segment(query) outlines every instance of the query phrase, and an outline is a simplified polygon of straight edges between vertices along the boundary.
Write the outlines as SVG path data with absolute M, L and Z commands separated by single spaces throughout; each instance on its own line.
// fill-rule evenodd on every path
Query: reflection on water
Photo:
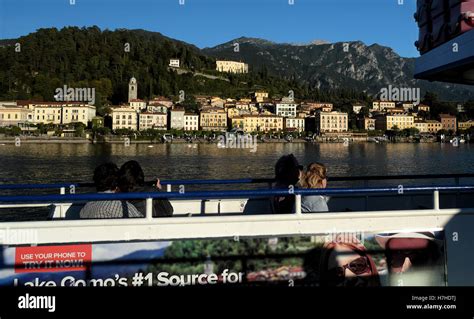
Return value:
M 282 154 L 294 153 L 302 164 L 318 161 L 327 164 L 329 176 L 384 175 L 470 173 L 474 173 L 474 154 L 472 145 L 462 145 L 456 148 L 448 144 L 352 144 L 348 146 L 337 144 L 275 143 L 258 144 L 257 152 L 253 153 L 248 149 L 220 149 L 214 144 L 198 144 L 193 146 L 185 144 L 157 144 L 152 147 L 143 144 L 126 146 L 119 144 L 94 145 L 90 144 L 29 144 L 18 147 L 7 145 L 0 145 L 0 158 L 1 164 L 0 181 L 4 183 L 21 183 L 82 182 L 90 181 L 94 167 L 105 161 L 114 161 L 119 165 L 128 160 L 135 159 L 142 164 L 148 179 L 158 176 L 163 179 L 203 179 L 260 178 L 273 176 L 273 165 Z
M 471 145 L 465 145 L 455 148 L 450 145 L 430 144 L 353 144 L 346 146 L 341 144 L 267 143 L 258 145 L 257 152 L 253 153 L 248 149 L 222 149 L 213 144 L 188 145 L 184 144 L 157 144 L 152 147 L 143 144 L 126 146 L 122 144 L 107 145 L 77 144 L 24 144 L 18 148 L 13 145 L 0 145 L 0 183 L 43 183 L 66 182 L 91 182 L 94 168 L 105 161 L 112 161 L 120 165 L 126 161 L 133 159 L 139 161 L 143 167 L 148 181 L 158 176 L 162 179 L 218 179 L 263 178 L 274 177 L 273 165 L 281 155 L 292 153 L 305 165 L 315 161 L 327 164 L 329 176 L 355 176 L 384 175 L 431 174 L 474 173 L 474 153 Z M 48 209 L 0 209 L 0 220 L 44 220 L 48 214 Z M 386 185 L 396 186 L 401 183 L 405 185 L 438 183 L 439 184 L 452 184 L 453 180 L 418 180 L 414 181 L 381 181 L 371 182 L 369 186 Z M 200 190 L 256 188 L 268 187 L 261 185 L 195 186 L 186 186 L 186 191 Z M 58 193 L 57 189 L 45 191 L 41 190 L 3 190 L 0 194 L 21 194 Z M 328 187 L 364 187 L 363 182 L 331 182 Z M 462 179 L 463 183 L 474 183 L 474 179 Z M 83 188 L 77 192 L 89 192 L 95 190 Z

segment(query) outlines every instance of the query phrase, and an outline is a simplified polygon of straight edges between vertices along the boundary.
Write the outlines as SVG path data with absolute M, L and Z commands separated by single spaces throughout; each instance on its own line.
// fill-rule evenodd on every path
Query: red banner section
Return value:
M 90 265 L 92 258 L 92 245 L 66 245 L 62 246 L 48 246 L 26 247 L 17 247 L 15 255 L 15 273 L 36 272 L 52 272 L 75 271 L 82 271 L 86 270 L 87 265 Z

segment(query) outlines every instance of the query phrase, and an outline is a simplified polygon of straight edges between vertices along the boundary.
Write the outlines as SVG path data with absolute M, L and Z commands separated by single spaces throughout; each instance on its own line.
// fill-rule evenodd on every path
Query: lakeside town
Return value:
M 240 98 L 200 95 L 192 95 L 194 106 L 191 111 L 185 104 L 185 92 L 181 90 L 177 101 L 169 97 L 158 96 L 145 101 L 137 96 L 139 81 L 133 76 L 128 83 L 128 102 L 120 105 L 110 105 L 103 117 L 99 116 L 87 89 L 70 89 L 72 93 L 65 87 L 59 98 L 55 94 L 55 101 L 36 101 L 30 100 L 0 101 L 0 138 L 7 140 L 11 137 L 40 138 L 55 138 L 60 141 L 75 138 L 96 141 L 114 141 L 118 137 L 129 137 L 133 140 L 161 141 L 165 142 L 185 137 L 187 141 L 204 137 L 209 139 L 217 133 L 230 131 L 236 133 L 258 135 L 261 141 L 283 139 L 287 141 L 299 140 L 327 142 L 362 141 L 435 141 L 457 136 L 461 142 L 469 142 L 474 128 L 474 120 L 467 117 L 462 104 L 457 105 L 457 114 L 440 113 L 435 120 L 430 115 L 430 106 L 419 102 L 399 102 L 384 99 L 352 104 L 350 112 L 339 110 L 329 101 L 298 100 L 290 90 L 287 96 L 274 98 L 265 90 L 249 91 L 247 97 Z M 216 71 L 223 73 L 248 73 L 248 64 L 236 61 L 216 61 Z M 180 59 L 169 59 L 169 69 L 180 70 Z M 77 91 L 82 94 L 77 98 Z

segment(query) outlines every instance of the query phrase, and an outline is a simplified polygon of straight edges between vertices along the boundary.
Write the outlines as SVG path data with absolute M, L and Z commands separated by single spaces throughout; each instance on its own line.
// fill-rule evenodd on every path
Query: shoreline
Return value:
M 29 137 L 25 138 L 20 138 L 20 143 L 23 144 L 125 144 L 125 138 L 121 140 L 105 140 L 95 141 L 84 138 L 33 138 Z M 210 141 L 203 139 L 198 139 L 190 142 L 184 139 L 175 139 L 175 140 L 163 143 L 163 142 L 156 140 L 152 141 L 148 140 L 130 140 L 129 144 L 198 144 L 217 144 L 218 140 Z M 258 144 L 265 144 L 278 143 L 283 144 L 300 143 L 323 144 L 344 144 L 343 140 L 335 141 L 330 141 L 322 139 L 320 140 L 309 141 L 302 139 L 295 139 L 290 142 L 285 140 L 274 140 L 258 141 Z M 424 143 L 441 143 L 435 140 L 419 141 L 395 141 L 397 142 L 387 141 L 377 142 L 366 140 L 356 139 L 358 140 L 349 141 L 349 144 L 359 144 L 363 143 L 376 144 L 388 144 L 407 143 L 411 144 Z M 4 138 L 0 139 L 0 145 L 15 144 L 17 140 L 13 138 Z

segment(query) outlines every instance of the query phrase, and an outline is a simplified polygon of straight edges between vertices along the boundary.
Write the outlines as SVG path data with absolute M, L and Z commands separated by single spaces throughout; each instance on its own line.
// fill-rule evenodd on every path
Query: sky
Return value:
M 55 27 L 59 29 L 65 26 L 98 26 L 102 29 L 112 30 L 117 28 L 140 29 L 159 32 L 167 36 L 193 44 L 201 48 L 214 46 L 242 36 L 261 38 L 280 43 L 308 43 L 314 40 L 323 40 L 331 42 L 362 41 L 369 45 L 375 43 L 391 47 L 403 57 L 414 57 L 419 55 L 414 45 L 418 32 L 413 16 L 416 9 L 416 0 L 0 0 L 0 39 L 8 39 L 26 35 L 40 28 Z

